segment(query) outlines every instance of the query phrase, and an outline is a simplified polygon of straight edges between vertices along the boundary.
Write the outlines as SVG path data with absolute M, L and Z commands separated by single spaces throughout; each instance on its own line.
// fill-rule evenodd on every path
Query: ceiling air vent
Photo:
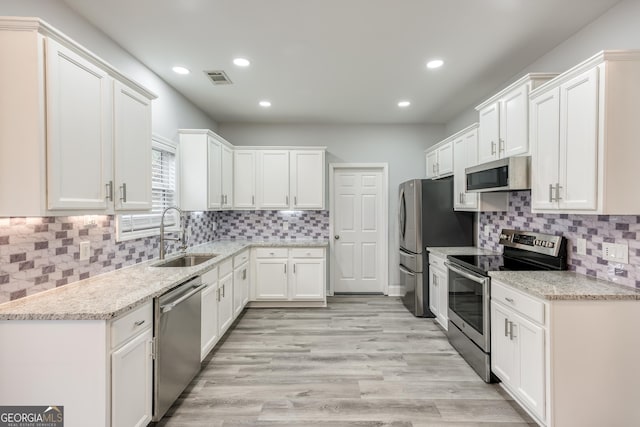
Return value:
M 220 70 L 217 70 L 213 71 L 205 71 L 205 72 L 214 85 L 223 85 L 232 84 L 232 82 L 228 77 L 224 71 Z

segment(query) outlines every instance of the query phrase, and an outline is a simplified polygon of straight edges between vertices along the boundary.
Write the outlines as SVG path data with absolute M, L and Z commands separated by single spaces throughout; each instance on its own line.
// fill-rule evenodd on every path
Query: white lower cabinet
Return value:
M 201 362 L 215 345 L 219 339 L 218 310 L 218 269 L 215 268 L 202 275 L 202 283 L 207 285 L 201 294 Z
M 233 292 L 233 298 L 234 302 L 233 305 L 234 317 L 237 317 L 242 311 L 248 301 L 249 285 L 249 265 L 247 261 L 234 269 Z
M 435 316 L 436 321 L 446 330 L 448 329 L 448 273 L 444 265 L 445 260 L 436 256 L 431 253 L 429 257 L 429 309 Z
M 326 257 L 324 248 L 256 248 L 253 254 L 253 269 L 255 273 L 252 282 L 250 300 L 255 301 L 296 302 L 326 303 Z
M 144 427 L 152 420 L 152 379 L 153 361 L 151 351 L 153 332 L 150 324 L 147 329 L 123 346 L 113 352 L 111 356 L 112 376 L 112 426 L 127 426 Z
M 221 337 L 224 334 L 233 322 L 234 318 L 233 299 L 233 278 L 232 261 L 229 260 L 222 263 L 219 267 L 219 286 L 218 290 L 219 294 L 218 313 L 219 333 Z

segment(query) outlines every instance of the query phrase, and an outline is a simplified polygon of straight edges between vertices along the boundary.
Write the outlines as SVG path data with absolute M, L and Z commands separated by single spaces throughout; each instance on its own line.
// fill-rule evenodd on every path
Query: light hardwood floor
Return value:
M 369 426 L 417 427 L 432 426 L 523 426 L 536 425 L 495 385 L 485 384 L 452 348 L 441 330 L 432 320 L 415 318 L 402 305 L 398 298 L 369 296 L 330 297 L 327 309 L 248 309 L 203 363 L 203 369 L 158 425 L 163 427 L 302 426 L 360 427 Z

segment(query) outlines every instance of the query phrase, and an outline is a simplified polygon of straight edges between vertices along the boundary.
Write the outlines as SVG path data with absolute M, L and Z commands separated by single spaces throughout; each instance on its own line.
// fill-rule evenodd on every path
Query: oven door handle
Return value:
M 406 274 L 410 275 L 411 276 L 416 276 L 416 274 L 410 271 L 402 266 L 399 266 L 400 270 Z
M 449 262 L 445 261 L 444 263 L 448 268 L 450 270 L 457 274 L 458 274 L 472 281 L 480 284 L 484 284 L 488 278 L 483 276 L 476 275 L 463 270 Z

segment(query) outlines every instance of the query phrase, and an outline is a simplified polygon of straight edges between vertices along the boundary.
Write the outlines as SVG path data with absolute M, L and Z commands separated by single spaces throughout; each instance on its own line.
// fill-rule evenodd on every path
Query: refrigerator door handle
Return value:
M 404 242 L 406 231 L 406 203 L 404 190 L 402 187 L 400 191 L 399 210 L 399 221 L 401 241 L 402 239 Z
M 401 266 L 399 266 L 400 270 L 406 274 L 411 275 L 409 276 L 416 276 L 416 274 L 412 272 Z

